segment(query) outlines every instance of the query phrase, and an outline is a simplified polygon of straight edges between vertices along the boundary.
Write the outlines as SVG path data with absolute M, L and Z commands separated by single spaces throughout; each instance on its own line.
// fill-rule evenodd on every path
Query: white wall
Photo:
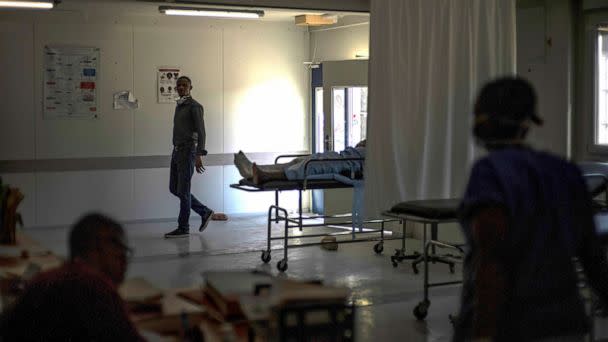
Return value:
M 66 159 L 74 160 L 106 157 L 165 156 L 170 154 L 174 104 L 156 104 L 156 66 L 179 66 L 194 82 L 193 96 L 204 105 L 209 154 L 233 153 L 240 149 L 249 152 L 283 152 L 308 150 L 308 105 L 309 73 L 302 65 L 309 57 L 309 33 L 290 22 L 273 22 L 218 20 L 199 18 L 172 18 L 159 15 L 155 5 L 72 1 L 63 3 L 60 10 L 49 12 L 5 12 L 0 14 L 0 65 L 5 72 L 0 83 L 4 101 L 0 109 L 0 160 L 19 160 Z M 44 226 L 70 223 L 86 210 L 100 210 L 123 220 L 170 218 L 177 216 L 178 203 L 168 192 L 168 167 L 152 169 L 67 171 L 63 172 L 40 172 L 32 169 L 22 173 L 0 172 L 5 181 L 22 189 L 27 197 L 20 208 L 27 226 Z M 98 103 L 99 119 L 42 119 L 42 59 L 44 46 L 53 44 L 101 47 L 101 60 Z M 234 166 L 209 166 L 203 176 L 194 176 L 192 192 L 215 210 L 233 213 L 265 211 L 273 199 L 272 194 L 246 194 L 227 187 L 239 178 Z M 112 93 L 131 89 L 141 104 L 138 110 L 112 110 Z
M 3 103 L 0 110 L 0 159 L 32 159 L 35 153 L 33 141 L 35 137 L 34 124 L 34 111 L 35 105 L 32 99 L 32 92 L 34 88 L 34 72 L 32 68 L 34 55 L 33 41 L 34 33 L 32 23 L 12 22 L 6 22 L 0 21 L 0 46 L 2 53 L 0 53 L 0 64 L 5 71 L 5 77 L 0 78 L 0 90 L 3 95 Z
M 310 61 L 317 62 L 355 59 L 357 54 L 369 56 L 369 21 L 350 25 L 349 26 L 321 29 L 312 29 L 310 39 Z M 359 22 L 364 19 L 358 19 Z
M 530 131 L 529 140 L 533 147 L 552 152 L 568 158 L 572 153 L 571 130 L 571 124 L 574 101 L 574 10 L 570 0 L 519 0 L 517 4 L 517 73 L 531 81 L 537 91 L 538 99 L 538 113 L 546 121 L 542 127 L 533 126 Z

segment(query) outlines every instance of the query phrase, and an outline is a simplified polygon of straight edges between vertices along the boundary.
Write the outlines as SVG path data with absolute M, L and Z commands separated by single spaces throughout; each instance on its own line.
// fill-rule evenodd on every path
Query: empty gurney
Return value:
M 578 165 L 585 180 L 589 191 L 594 200 L 595 209 L 608 207 L 608 163 L 594 162 L 580 162 Z
M 450 272 L 454 273 L 455 262 L 464 253 L 463 246 L 439 241 L 438 236 L 439 224 L 457 222 L 457 216 L 460 199 L 435 199 L 431 200 L 418 200 L 402 202 L 395 205 L 388 211 L 383 212 L 384 216 L 401 219 L 402 223 L 402 248 L 397 250 L 391 258 L 392 265 L 396 267 L 398 262 L 407 259 L 414 259 L 412 265 L 414 272 L 418 273 L 417 265 L 422 262 L 423 264 L 424 280 L 423 284 L 424 298 L 414 309 L 413 314 L 419 319 L 425 319 L 430 305 L 429 288 L 434 287 L 461 284 L 462 280 L 454 281 L 430 283 L 428 270 L 429 262 L 449 264 Z M 422 223 L 423 227 L 422 254 L 417 253 L 407 254 L 405 248 L 406 225 L 407 221 Z M 457 256 L 436 254 L 436 248 L 444 248 L 456 250 Z M 430 226 L 431 232 L 431 239 L 427 239 L 427 230 Z
M 431 200 L 411 201 L 399 203 L 383 214 L 387 216 L 403 219 L 403 237 L 405 237 L 405 225 L 407 220 L 424 224 L 423 245 L 423 254 L 415 254 L 406 255 L 404 241 L 402 245 L 402 249 L 397 251 L 391 259 L 394 265 L 404 259 L 415 259 L 413 267 L 417 274 L 416 263 L 423 262 L 424 267 L 424 298 L 414 309 L 414 315 L 419 319 L 425 319 L 430 305 L 429 294 L 429 288 L 439 286 L 458 284 L 462 281 L 454 281 L 439 283 L 429 283 L 428 262 L 443 262 L 450 265 L 451 270 L 453 270 L 453 258 L 435 254 L 435 248 L 446 248 L 455 250 L 460 255 L 464 254 L 464 245 L 459 245 L 443 242 L 438 239 L 438 225 L 443 223 L 456 222 L 460 200 L 456 199 L 444 199 L 442 200 Z M 579 165 L 590 193 L 594 197 L 603 197 L 604 201 L 595 199 L 596 211 L 596 221 L 598 225 L 598 237 L 604 244 L 608 243 L 608 228 L 607 219 L 602 223 L 597 221 L 598 217 L 607 217 L 608 208 L 606 199 L 608 199 L 608 164 L 602 163 L 584 163 Z M 431 239 L 427 241 L 426 224 L 431 225 Z
M 391 257 L 391 261 L 394 267 L 398 267 L 398 262 L 408 259 L 413 259 L 412 267 L 415 273 L 419 272 L 417 266 L 423 259 L 422 255 L 418 253 L 407 254 L 405 248 L 406 225 L 407 221 L 423 223 L 423 235 L 422 246 L 423 250 L 427 241 L 427 228 L 431 229 L 431 240 L 438 240 L 438 233 L 439 225 L 445 223 L 457 222 L 457 212 L 460 201 L 459 199 L 434 199 L 432 200 L 418 200 L 402 202 L 395 205 L 388 211 L 383 212 L 383 215 L 401 220 L 402 224 L 402 248 L 396 250 L 395 254 Z M 433 262 L 445 263 L 449 265 L 452 273 L 454 272 L 454 262 L 448 259 L 437 256 L 433 256 Z

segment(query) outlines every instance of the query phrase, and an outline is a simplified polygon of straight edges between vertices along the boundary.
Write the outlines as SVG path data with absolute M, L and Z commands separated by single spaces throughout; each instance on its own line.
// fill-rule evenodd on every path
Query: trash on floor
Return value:
M 222 213 L 214 213 L 213 215 L 212 213 L 211 219 L 215 221 L 226 221 L 228 220 L 228 216 L 226 214 Z
M 321 239 L 321 248 L 331 251 L 335 251 L 338 250 L 338 245 L 336 237 L 332 236 L 326 236 Z

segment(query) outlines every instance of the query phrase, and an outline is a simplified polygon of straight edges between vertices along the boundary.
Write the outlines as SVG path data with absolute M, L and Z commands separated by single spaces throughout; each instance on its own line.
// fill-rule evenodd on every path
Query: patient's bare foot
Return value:
M 252 165 L 252 179 L 253 183 L 258 185 L 261 184 L 270 180 L 269 176 L 254 162 Z
M 261 173 L 255 162 L 254 162 L 252 166 L 252 180 L 254 184 L 260 184 L 260 173 Z
M 234 163 L 238 170 L 241 176 L 246 179 L 250 179 L 253 177 L 252 170 L 252 164 L 251 162 L 242 151 L 237 152 L 239 153 L 234 154 Z

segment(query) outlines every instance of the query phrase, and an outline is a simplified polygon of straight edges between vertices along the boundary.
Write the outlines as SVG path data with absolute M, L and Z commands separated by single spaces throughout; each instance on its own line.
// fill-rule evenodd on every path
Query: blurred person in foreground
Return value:
M 506 77 L 489 82 L 481 89 L 475 104 L 473 133 L 478 143 L 487 149 L 488 154 L 474 164 L 460 209 L 460 220 L 468 246 L 465 261 L 461 308 L 453 341 L 582 341 L 589 330 L 589 323 L 582 298 L 579 293 L 577 273 L 573 259 L 578 258 L 589 282 L 603 305 L 608 304 L 608 268 L 605 249 L 596 238 L 591 199 L 580 171 L 575 164 L 553 155 L 533 149 L 524 142 L 529 128 L 543 123 L 536 113 L 536 96 L 533 88 L 526 80 L 515 77 Z
M 69 237 L 69 259 L 60 267 L 40 274 L 27 284 L 24 292 L 2 316 L 0 323 L 0 341 L 144 341 L 130 320 L 125 304 L 117 292 L 117 288 L 124 279 L 131 250 L 127 245 L 125 234 L 121 225 L 109 217 L 100 214 L 92 213 L 82 217 L 72 226 Z

